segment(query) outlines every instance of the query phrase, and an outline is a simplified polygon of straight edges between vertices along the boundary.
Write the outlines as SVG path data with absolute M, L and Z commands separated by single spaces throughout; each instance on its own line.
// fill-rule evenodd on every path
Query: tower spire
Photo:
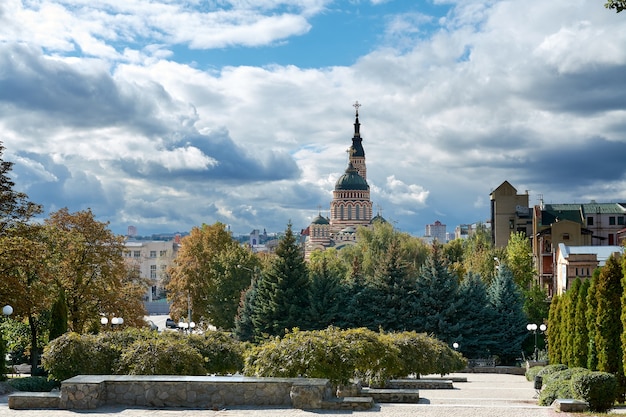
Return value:
M 355 101 L 354 105 L 353 103 L 353 108 L 354 106 L 356 110 L 354 128 L 355 128 L 354 137 L 360 137 L 360 125 L 358 116 L 359 107 L 361 107 L 361 103 L 360 105 L 358 101 Z

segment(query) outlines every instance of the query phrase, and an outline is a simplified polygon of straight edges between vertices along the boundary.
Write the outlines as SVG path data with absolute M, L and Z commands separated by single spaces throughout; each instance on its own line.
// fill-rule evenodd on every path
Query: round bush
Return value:
M 111 371 L 105 367 L 99 357 L 96 347 L 96 338 L 92 335 L 80 335 L 76 333 L 67 333 L 55 339 L 46 346 L 42 358 L 42 364 L 44 368 L 49 374 L 50 378 L 60 381 L 82 374 L 107 374 Z
M 167 338 L 158 338 L 160 339 L 139 340 L 135 341 L 121 356 L 119 360 L 119 373 L 131 375 L 207 375 L 203 365 L 204 360 L 201 354 L 183 340 L 175 340 Z
M 229 374 L 242 372 L 244 365 L 242 344 L 234 339 L 228 334 L 223 332 L 214 331 L 208 332 L 201 335 L 192 335 L 188 337 L 189 344 L 200 353 L 204 360 L 204 367 L 208 374 Z
M 566 365 L 562 364 L 554 364 L 552 365 L 548 365 L 543 367 L 537 374 L 538 375 L 544 377 L 547 375 L 560 371 L 564 370 L 568 368 Z
M 528 369 L 525 374 L 526 379 L 531 382 L 535 380 L 535 378 L 543 368 L 543 366 L 533 366 Z
M 544 406 L 549 406 L 558 398 L 573 398 L 574 396 L 571 385 L 569 380 L 556 380 L 544 385 L 539 395 L 538 404 Z
M 580 373 L 573 376 L 571 382 L 574 393 L 577 398 L 588 401 L 590 410 L 596 412 L 604 412 L 609 410 L 614 406 L 618 393 L 618 387 L 617 378 L 613 374 L 602 372 L 591 372 L 587 373 Z

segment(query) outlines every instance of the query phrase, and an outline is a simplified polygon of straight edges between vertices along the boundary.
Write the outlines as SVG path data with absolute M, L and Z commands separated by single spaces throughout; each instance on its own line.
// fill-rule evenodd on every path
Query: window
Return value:
M 167 250 L 161 250 L 159 254 L 160 257 L 164 257 L 167 256 Z
M 623 216 L 621 216 L 617 218 L 617 224 L 620 225 L 624 225 L 624 220 L 625 220 Z
M 593 226 L 594 224 L 594 218 L 592 216 L 588 216 L 590 217 L 587 217 L 587 225 L 589 226 Z
M 150 253 L 150 258 L 156 258 L 156 250 L 151 250 Z
M 562 235 L 562 239 L 565 240 L 569 240 L 569 233 L 565 233 Z
M 156 273 L 157 269 L 157 266 L 155 265 L 150 265 L 150 279 L 156 279 L 157 275 Z
M 616 220 L 615 216 L 610 216 L 609 219 L 609 225 L 614 225 L 616 224 Z
M 360 218 L 360 207 L 358 204 L 356 207 L 356 219 L 359 220 Z
M 343 220 L 344 218 L 344 206 L 341 206 L 340 209 L 340 220 Z
M 141 252 L 137 250 L 133 251 L 133 257 L 136 258 L 140 258 L 141 254 Z

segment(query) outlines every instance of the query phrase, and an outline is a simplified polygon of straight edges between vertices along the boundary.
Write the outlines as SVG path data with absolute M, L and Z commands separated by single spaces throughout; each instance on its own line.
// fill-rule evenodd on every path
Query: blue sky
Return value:
M 521 192 L 528 190 L 531 204 L 549 202 L 626 201 L 626 17 L 605 9 L 602 1 L 536 0 L 333 1 L 329 0 L 189 0 L 4 0 L 0 6 L 0 140 L 5 146 L 4 159 L 14 162 L 15 185 L 50 212 L 67 206 L 72 211 L 89 208 L 117 233 L 125 233 L 128 225 L 136 226 L 140 234 L 185 231 L 196 225 L 221 221 L 240 234 L 256 228 L 282 232 L 290 220 L 298 231 L 319 213 L 327 214 L 335 182 L 345 169 L 353 130 L 355 99 L 361 103 L 360 118 L 373 204 L 400 229 L 421 236 L 427 224 L 440 220 L 451 232 L 456 225 L 489 219 L 489 193 L 507 179 Z

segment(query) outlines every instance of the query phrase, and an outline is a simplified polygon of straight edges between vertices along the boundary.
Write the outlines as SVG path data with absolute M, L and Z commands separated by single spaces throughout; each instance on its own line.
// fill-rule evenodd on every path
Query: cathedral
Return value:
M 336 182 L 330 207 L 330 217 L 325 217 L 320 214 L 314 218 L 309 226 L 302 233 L 305 237 L 305 259 L 309 258 L 310 253 L 316 250 L 324 250 L 329 247 L 340 249 L 347 245 L 352 245 L 356 243 L 356 230 L 358 226 L 369 227 L 376 221 L 385 221 L 379 214 L 373 218 L 372 203 L 370 199 L 370 188 L 367 182 L 367 175 L 365 154 L 362 143 L 358 110 L 361 105 L 357 101 L 354 105 L 356 111 L 352 143 L 348 151 L 349 157 L 348 166 L 344 174 L 340 176 Z

